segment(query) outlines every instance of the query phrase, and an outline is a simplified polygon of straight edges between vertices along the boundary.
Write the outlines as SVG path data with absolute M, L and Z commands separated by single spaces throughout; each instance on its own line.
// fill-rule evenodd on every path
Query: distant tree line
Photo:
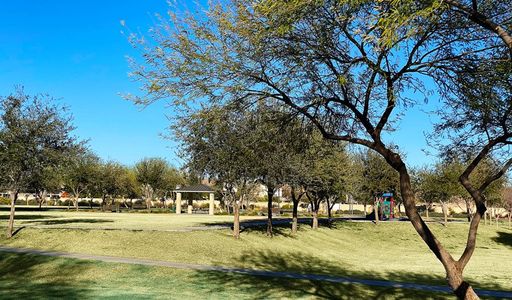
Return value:
M 33 193 L 40 207 L 50 193 L 68 192 L 76 209 L 80 198 L 89 198 L 92 207 L 92 197 L 101 198 L 101 209 L 114 205 L 119 211 L 119 204 L 128 199 L 142 198 L 146 203 L 147 209 L 150 210 L 152 201 L 169 198 L 176 186 L 185 182 L 183 174 L 162 158 L 144 158 L 131 167 L 112 161 L 103 161 L 88 148 L 85 142 L 79 140 L 73 133 L 72 117 L 67 108 L 61 105 L 48 95 L 27 95 L 22 88 L 18 88 L 13 94 L 0 98 L 0 190 L 9 192 L 11 209 L 6 234 L 8 238 L 13 235 L 15 207 L 20 192 Z
M 312 210 L 312 228 L 317 228 L 319 208 L 323 204 L 327 209 L 327 216 L 331 219 L 333 206 L 337 203 L 352 201 L 365 205 L 374 205 L 375 198 L 385 192 L 392 192 L 399 210 L 402 204 L 399 175 L 380 155 L 370 150 L 352 149 L 344 142 L 325 140 L 312 124 L 287 118 L 287 113 L 261 102 L 253 109 L 235 107 L 203 109 L 181 120 L 173 126 L 175 134 L 182 143 L 182 157 L 187 160 L 186 168 L 190 172 L 213 182 L 222 195 L 226 208 L 232 207 L 235 216 L 233 236 L 240 237 L 239 211 L 242 204 L 247 202 L 257 185 L 264 185 L 267 190 L 267 235 L 272 236 L 272 213 L 274 194 L 277 189 L 285 187 L 289 189 L 287 196 L 292 200 L 292 233 L 297 231 L 299 202 L 307 203 Z M 469 222 L 474 213 L 469 194 L 458 181 L 457 177 L 465 163 L 461 159 L 447 158 L 431 167 L 424 167 L 412 170 L 412 184 L 419 200 L 425 202 L 426 218 L 435 201 L 442 205 L 446 226 L 448 214 L 447 204 L 463 201 Z M 505 202 L 503 195 L 508 180 L 503 176 L 486 190 L 487 205 L 504 207 Z M 489 158 L 471 175 L 471 180 L 476 182 L 484 180 L 495 166 Z

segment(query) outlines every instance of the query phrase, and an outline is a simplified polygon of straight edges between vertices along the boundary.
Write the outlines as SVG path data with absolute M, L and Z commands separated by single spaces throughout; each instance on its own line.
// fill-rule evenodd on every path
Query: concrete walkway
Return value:
M 0 252 L 37 255 L 66 258 L 92 260 L 110 263 L 118 263 L 166 267 L 178 269 L 205 271 L 213 271 L 242 274 L 254 276 L 273 277 L 293 279 L 326 281 L 329 282 L 351 284 L 361 284 L 370 286 L 411 289 L 432 292 L 442 292 L 451 293 L 450 288 L 443 286 L 434 286 L 421 284 L 378 280 L 360 279 L 327 275 L 313 274 L 304 274 L 289 272 L 285 272 L 258 270 L 196 264 L 182 263 L 154 260 L 96 255 L 73 253 L 40 250 L 25 248 L 16 248 L 0 246 Z M 475 290 L 481 296 L 486 296 L 512 299 L 512 292 L 487 290 Z

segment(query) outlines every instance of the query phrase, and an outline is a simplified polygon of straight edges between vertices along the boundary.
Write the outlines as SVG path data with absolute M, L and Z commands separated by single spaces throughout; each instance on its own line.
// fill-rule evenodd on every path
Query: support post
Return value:
M 193 211 L 193 207 L 192 200 L 189 200 L 188 204 L 187 211 L 188 214 L 192 214 Z
M 179 191 L 176 196 L 176 214 L 181 214 L 181 194 Z
M 209 196 L 209 215 L 214 215 L 214 193 L 210 193 Z

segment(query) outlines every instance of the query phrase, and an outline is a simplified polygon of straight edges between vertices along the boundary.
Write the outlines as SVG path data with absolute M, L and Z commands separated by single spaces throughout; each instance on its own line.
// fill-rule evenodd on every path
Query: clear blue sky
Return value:
M 176 144 L 160 137 L 169 125 L 164 113 L 173 114 L 170 110 L 164 108 L 164 103 L 157 103 L 143 110 L 119 96 L 120 93 L 137 93 L 138 85 L 130 81 L 127 75 L 129 70 L 125 55 L 137 55 L 121 32 L 120 20 L 124 20 L 131 30 L 145 32 L 155 22 L 154 13 L 165 13 L 167 6 L 166 0 L 125 1 L 98 0 L 78 1 L 53 0 L 37 1 L 16 0 L 3 2 L 0 12 L 0 95 L 6 96 L 13 91 L 15 85 L 23 85 L 28 93 L 47 93 L 59 99 L 71 108 L 77 128 L 76 134 L 83 139 L 90 139 L 90 147 L 104 159 L 113 159 L 126 164 L 132 164 L 143 157 L 156 156 L 164 157 L 178 167 L 182 162 L 176 156 Z M 390 140 L 406 144 L 401 148 L 407 155 L 407 161 L 413 165 L 422 165 L 432 160 L 424 155 L 420 150 L 425 147 L 423 132 L 430 128 L 427 118 L 418 110 L 413 110 L 401 124 L 401 131 Z

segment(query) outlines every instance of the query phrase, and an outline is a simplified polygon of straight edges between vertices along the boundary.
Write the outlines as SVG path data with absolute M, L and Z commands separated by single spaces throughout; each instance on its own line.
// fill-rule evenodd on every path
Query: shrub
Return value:
M 268 202 L 268 198 L 266 195 L 261 197 L 256 198 L 256 201 L 259 202 Z
M 65 206 L 73 206 L 74 204 L 72 200 L 70 199 L 66 199 L 68 200 L 64 200 L 60 201 L 60 205 Z
M 293 209 L 293 204 L 285 204 L 281 206 L 281 209 Z

